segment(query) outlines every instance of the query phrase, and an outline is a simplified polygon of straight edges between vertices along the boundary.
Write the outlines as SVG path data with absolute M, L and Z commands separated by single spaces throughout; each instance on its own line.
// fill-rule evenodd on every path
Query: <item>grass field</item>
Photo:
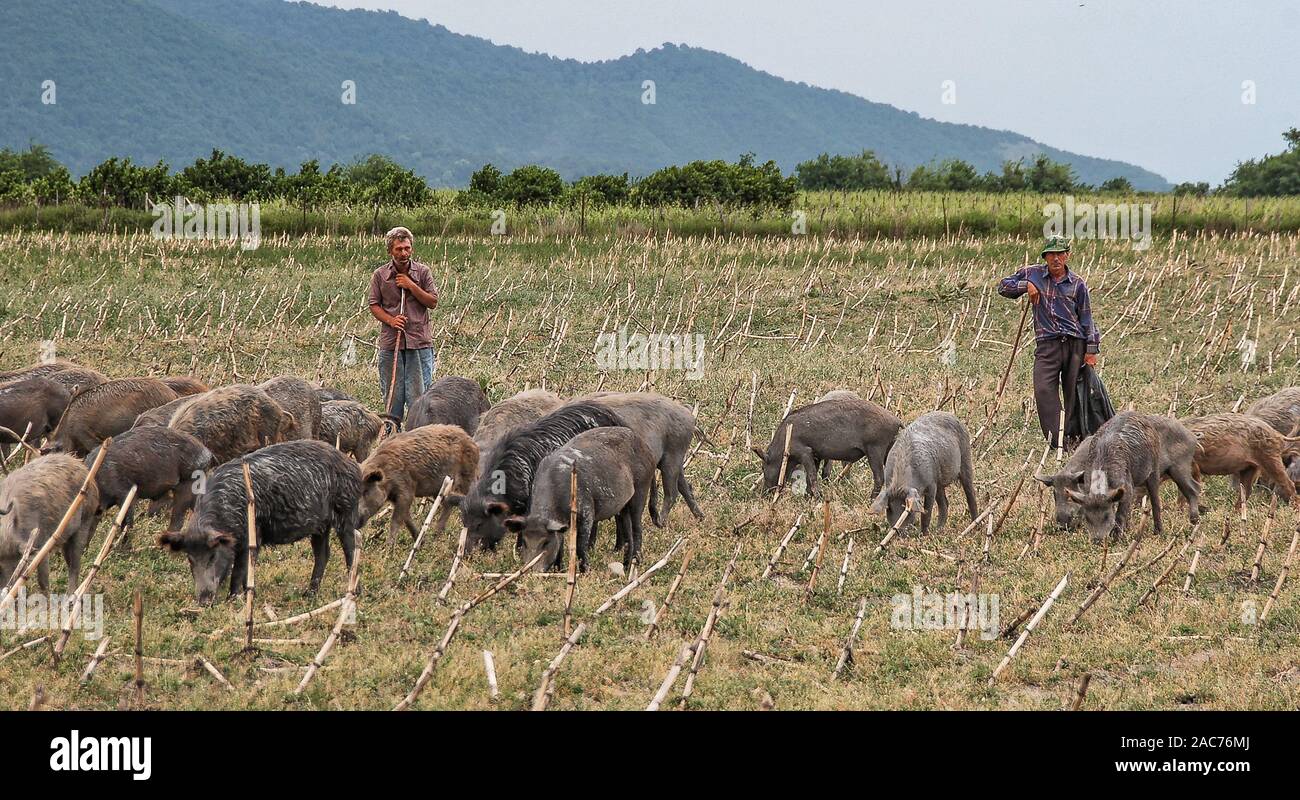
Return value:
M 1066 623 L 1099 578 L 1122 558 L 1126 545 L 1093 546 L 1082 532 L 1045 530 L 1039 547 L 1022 554 L 1051 499 L 1028 480 L 985 556 L 984 526 L 956 541 L 966 510 L 955 500 L 949 527 L 895 540 L 877 556 L 881 520 L 870 513 L 870 474 L 863 464 L 829 487 L 830 536 L 814 591 L 802 566 L 822 528 L 821 502 L 787 495 L 772 504 L 753 490 L 759 464 L 746 447 L 753 378 L 752 441 L 765 447 L 793 390 L 797 406 L 832 388 L 852 388 L 910 420 L 944 400 L 974 434 L 983 424 L 1015 341 L 1021 307 L 996 295 L 994 283 L 1036 255 L 1037 237 L 955 235 L 951 238 L 424 237 L 415 244 L 443 291 L 433 322 L 439 373 L 478 378 L 494 402 L 538 384 L 564 394 L 648 386 L 694 407 L 709 438 L 686 467 L 707 518 L 698 524 L 680 503 L 665 530 L 647 523 L 644 562 L 651 565 L 682 535 L 694 558 L 655 639 L 645 639 L 647 612 L 661 604 L 683 552 L 620 604 L 597 619 L 558 670 L 552 709 L 645 708 L 687 639 L 699 633 L 732 550 L 741 551 L 688 706 L 700 709 L 776 709 L 945 708 L 1057 709 L 1070 706 L 1083 674 L 1092 674 L 1084 709 L 1300 708 L 1300 574 L 1287 579 L 1266 622 L 1256 622 L 1300 520 L 1291 508 L 1278 510 L 1256 584 L 1247 580 L 1269 501 L 1253 497 L 1247 531 L 1219 544 L 1230 501 L 1225 478 L 1209 478 L 1202 538 L 1182 552 L 1188 517 L 1165 485 L 1166 540 L 1147 539 L 1108 591 L 1073 627 Z M 34 362 L 44 340 L 54 340 L 58 354 L 116 376 L 188 372 L 216 385 L 290 374 L 321 380 L 380 407 L 371 346 L 375 325 L 361 304 L 369 273 L 383 258 L 382 245 L 369 237 L 266 237 L 256 252 L 208 242 L 160 242 L 144 236 L 24 234 L 0 235 L 0 369 Z M 143 708 L 389 709 L 407 694 L 447 626 L 452 608 L 435 602 L 455 550 L 454 533 L 425 542 L 405 583 L 396 580 L 410 540 L 385 548 L 379 523 L 366 528 L 358 619 L 301 696 L 293 690 L 335 621 L 334 612 L 269 633 L 258 654 L 243 654 L 239 601 L 196 609 L 187 563 L 150 544 L 163 522 L 151 517 L 138 524 L 132 551 L 113 551 L 92 591 L 104 592 L 104 627 L 113 654 L 84 687 L 78 680 L 97 643 L 75 635 L 58 669 L 43 643 L 0 661 L 0 705 L 25 708 L 40 685 L 47 708 L 132 708 L 132 592 L 144 593 L 144 655 L 190 662 L 201 653 L 231 681 L 232 690 L 186 664 L 147 662 Z M 1070 264 L 1088 279 L 1103 338 L 1102 374 L 1118 407 L 1186 416 L 1219 411 L 1300 382 L 1300 236 L 1235 234 L 1160 239 L 1144 253 L 1115 242 L 1079 242 Z M 527 575 L 468 614 L 415 707 L 425 709 L 527 709 L 543 671 L 562 645 L 563 579 Z M 955 650 L 956 630 L 901 630 L 891 626 L 891 597 L 912 592 L 968 592 L 977 568 L 980 593 L 997 594 L 1002 628 L 1039 605 L 1068 572 L 1066 590 L 994 685 L 988 679 L 1013 642 L 972 634 Z M 1005 499 L 1043 451 L 1028 391 L 1032 346 L 1027 334 L 992 424 L 976 445 L 977 494 Z M 703 334 L 709 346 L 700 381 L 679 372 L 597 371 L 592 354 L 597 334 L 628 324 L 629 332 Z M 346 577 L 337 545 L 318 596 L 303 595 L 311 564 L 306 543 L 264 551 L 257 570 L 258 621 L 307 611 L 343 595 Z M 627 581 L 609 568 L 613 534 L 606 524 L 574 604 L 578 623 Z M 450 595 L 456 604 L 491 584 L 477 575 L 517 567 L 507 547 L 471 558 Z M 833 669 L 862 598 L 867 606 L 852 665 L 834 680 Z M 803 521 L 772 578 L 760 577 L 780 540 L 801 514 Z M 481 651 L 494 655 L 501 697 L 489 700 Z M 44 632 L 2 630 L 1 655 Z M 1143 608 L 1135 602 L 1176 558 L 1169 580 Z M 842 593 L 835 588 L 850 539 L 855 543 Z M 1180 591 L 1196 548 L 1202 551 L 1189 593 Z M 64 567 L 56 556 L 51 591 L 63 591 Z M 88 564 L 109 525 L 104 521 L 87 551 Z M 680 679 L 664 707 L 678 706 Z

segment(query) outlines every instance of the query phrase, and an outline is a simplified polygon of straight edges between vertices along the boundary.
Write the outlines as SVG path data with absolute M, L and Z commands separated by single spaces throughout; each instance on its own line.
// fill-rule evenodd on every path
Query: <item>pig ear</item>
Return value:
M 548 531 L 553 534 L 558 534 L 567 532 L 569 526 L 561 522 L 552 520 L 548 523 L 547 528 Z
M 382 470 L 376 469 L 370 469 L 363 477 L 363 481 L 366 483 L 375 483 L 382 482 L 384 476 Z
M 501 502 L 489 502 L 485 507 L 488 513 L 493 516 L 503 516 L 509 509 L 508 504 Z
M 1063 474 L 1061 477 L 1076 485 L 1080 484 L 1084 477 L 1084 472 L 1081 470 L 1071 473 Z
M 752 446 L 751 451 L 762 461 L 766 462 L 766 457 L 765 453 L 756 446 Z
M 1107 494 L 1106 498 L 1108 502 L 1117 502 L 1122 498 L 1125 492 L 1125 487 L 1121 486 L 1112 490 Z
M 1085 503 L 1086 497 L 1084 494 L 1073 489 L 1067 488 L 1066 493 L 1069 498 L 1076 503 L 1081 505 Z
M 184 549 L 185 538 L 182 532 L 178 531 L 167 531 L 160 535 L 157 540 L 159 546 L 178 552 Z
M 212 549 L 216 549 L 222 547 L 234 548 L 236 544 L 236 538 L 230 533 L 219 531 L 212 531 L 207 534 L 206 541 L 207 546 Z
M 1053 486 L 1057 478 L 1055 475 L 1044 475 L 1040 473 L 1035 473 L 1034 479 L 1049 487 Z
M 517 533 L 523 530 L 525 526 L 525 520 L 523 516 L 513 515 L 503 520 L 503 524 L 507 530 Z
M 449 494 L 445 496 L 444 501 L 448 506 L 461 507 L 464 499 L 464 495 L 456 494 Z

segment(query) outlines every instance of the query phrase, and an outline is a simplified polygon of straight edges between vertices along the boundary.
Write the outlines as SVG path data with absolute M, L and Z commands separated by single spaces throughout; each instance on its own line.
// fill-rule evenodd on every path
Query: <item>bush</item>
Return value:
M 523 206 L 530 205 L 549 205 L 562 197 L 565 190 L 565 184 L 559 173 L 552 169 L 536 165 L 526 165 L 516 169 L 501 179 L 498 195 L 501 199 Z
M 800 186 L 806 190 L 835 190 L 844 191 L 889 189 L 892 185 L 889 171 L 870 150 L 863 150 L 858 156 L 850 156 L 821 154 L 814 159 L 797 164 L 795 172 Z
M 725 207 L 744 206 L 754 207 L 765 206 L 789 209 L 798 191 L 797 179 L 783 176 L 773 160 L 756 167 L 753 154 L 745 154 L 733 165 L 723 161 L 693 161 L 682 167 L 670 166 L 649 175 L 637 184 L 632 194 L 634 200 L 641 205 L 650 206 L 675 205 L 694 209 L 703 204 L 717 203 Z
M 620 176 L 601 174 L 584 177 L 574 182 L 571 189 L 573 194 L 578 197 L 586 197 L 597 205 L 621 205 L 628 202 L 631 192 L 631 187 L 627 172 Z

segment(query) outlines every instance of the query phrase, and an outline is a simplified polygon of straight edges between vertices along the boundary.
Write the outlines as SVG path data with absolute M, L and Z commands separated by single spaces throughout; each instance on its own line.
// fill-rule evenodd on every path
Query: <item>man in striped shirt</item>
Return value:
M 1095 366 L 1100 347 L 1100 334 L 1092 318 L 1088 289 L 1081 277 L 1069 270 L 1067 264 L 1070 242 L 1064 237 L 1054 236 L 1049 238 L 1040 254 L 1046 263 L 1026 266 L 1000 282 L 998 290 L 1002 296 L 1014 299 L 1027 293 L 1032 304 L 1036 338 L 1035 361 L 1033 372 L 1034 396 L 1041 428 L 1046 439 L 1058 446 L 1059 431 L 1068 428 L 1075 411 L 1076 385 L 1082 365 Z M 1065 418 L 1062 426 L 1062 410 Z

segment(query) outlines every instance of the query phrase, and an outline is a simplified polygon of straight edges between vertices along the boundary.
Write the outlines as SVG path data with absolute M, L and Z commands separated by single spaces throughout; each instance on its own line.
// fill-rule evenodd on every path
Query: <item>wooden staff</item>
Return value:
M 865 616 L 867 604 L 867 598 L 863 596 L 860 600 L 855 620 L 846 639 L 832 674 L 832 679 L 837 678 L 845 666 L 853 662 L 853 649 L 856 638 Z
M 247 572 L 245 586 L 245 606 L 246 650 L 253 650 L 253 643 L 255 584 L 255 569 L 257 545 L 255 501 L 252 485 L 250 469 L 247 460 L 241 460 L 243 478 L 246 494 L 247 561 Z
M 1067 626 L 1073 626 L 1089 608 L 1108 590 L 1111 583 L 1127 564 L 1140 546 L 1143 536 L 1137 535 L 1120 561 L 1101 581 L 1081 604 L 1078 609 L 1068 621 Z
M 453 612 L 448 628 L 428 660 L 424 669 L 409 694 L 393 708 L 394 712 L 410 709 L 431 678 L 438 664 L 458 629 L 462 619 L 471 610 L 517 580 L 539 562 L 545 553 L 540 552 L 527 563 L 469 601 L 461 605 Z
M 980 429 L 972 441 L 973 446 L 985 431 L 989 429 L 1008 383 L 1009 375 L 1020 347 L 1024 332 L 1025 322 L 1032 304 L 1027 299 L 1023 305 L 1021 316 L 1018 323 L 1016 338 L 1013 345 L 1013 349 L 998 385 L 993 401 L 988 410 L 985 423 Z
M 1001 673 L 1011 661 L 1063 591 L 1068 583 L 1069 573 L 1067 572 L 1060 581 L 1041 607 L 1026 626 L 1016 641 L 995 669 L 989 680 L 988 685 L 992 686 Z
M 540 684 L 534 695 L 531 711 L 541 711 L 545 710 L 554 693 L 554 676 L 562 663 L 587 630 L 587 622 L 578 625 L 566 638 L 561 648 L 555 657 L 548 665 L 543 673 Z
M 1288 554 L 1280 571 L 1272 592 L 1266 601 L 1260 617 L 1261 624 L 1266 620 L 1280 593 L 1283 584 L 1290 571 L 1297 549 L 1297 545 L 1300 541 L 1300 527 L 1297 527 L 1290 544 Z
M 1275 493 L 1270 503 L 1269 512 L 1259 538 L 1257 548 L 1252 567 L 1250 578 L 1251 583 L 1258 582 L 1261 573 L 1263 557 L 1268 543 L 1272 525 L 1273 525 L 1278 504 L 1278 497 Z
M 56 545 L 60 544 L 73 518 L 84 502 L 88 487 L 95 477 L 103 461 L 112 439 L 110 438 L 104 440 L 99 449 L 98 454 L 86 476 L 78 492 L 71 502 L 55 531 L 31 560 L 0 601 L 0 615 L 11 606 L 17 595 L 31 575 L 50 554 Z
M 572 633 L 572 621 L 571 610 L 576 588 L 577 572 L 577 530 L 578 524 L 577 491 L 578 480 L 576 462 L 571 468 L 570 485 L 571 494 L 570 513 L 570 522 L 566 539 L 568 564 L 563 622 L 563 634 L 566 641 Z
M 420 529 L 414 541 L 397 579 L 399 584 L 408 573 L 416 553 L 421 545 L 424 536 L 431 524 L 433 517 L 440 509 L 453 483 L 450 475 L 444 477 L 442 484 Z
M 132 504 L 137 492 L 137 486 L 133 484 L 124 499 L 112 526 L 106 535 L 99 552 L 86 577 L 78 587 L 70 602 L 70 612 L 62 627 L 60 636 L 53 649 L 52 659 L 53 665 L 57 667 L 71 635 L 72 630 L 80 615 L 82 599 L 100 570 L 114 543 L 117 534 L 121 531 L 124 519 Z
M 801 512 L 797 517 L 795 522 L 787 533 L 782 539 L 766 567 L 760 578 L 768 578 L 772 573 L 775 567 L 801 524 L 803 515 Z
M 392 407 L 396 388 L 397 361 L 402 355 L 402 346 L 404 331 L 396 328 L 395 347 L 393 353 L 393 360 L 390 377 L 389 391 L 385 406 L 385 415 L 390 421 L 397 422 L 392 415 Z M 404 315 L 405 290 L 399 289 L 399 316 Z M 403 358 L 403 376 L 405 379 L 405 366 Z M 404 398 L 409 404 L 410 398 Z
M 467 541 L 467 529 L 462 527 L 458 540 L 457 548 L 446 581 L 435 599 L 440 603 L 445 604 L 456 579 L 457 572 L 463 560 Z
M 818 550 L 816 561 L 811 572 L 806 590 L 805 599 L 811 599 L 815 586 L 816 580 L 822 564 L 830 528 L 831 516 L 829 500 L 823 500 L 824 523 L 822 533 L 817 546 Z
M 660 619 L 666 614 L 681 584 L 694 553 L 694 545 L 685 552 L 682 561 L 665 597 L 663 604 L 656 610 L 651 622 L 648 627 L 645 636 L 647 640 L 652 639 L 657 631 Z
M 135 665 L 134 680 L 135 694 L 137 702 L 143 701 L 144 691 L 143 658 L 143 602 L 141 590 L 137 588 L 134 592 L 133 611 L 135 631 L 135 644 L 134 649 Z
M 347 622 L 355 619 L 356 599 L 359 582 L 359 563 L 361 559 L 361 549 L 359 545 L 355 550 L 346 592 L 340 612 L 333 629 L 308 667 L 301 681 L 293 693 L 299 695 L 321 667 L 341 635 L 343 627 Z

